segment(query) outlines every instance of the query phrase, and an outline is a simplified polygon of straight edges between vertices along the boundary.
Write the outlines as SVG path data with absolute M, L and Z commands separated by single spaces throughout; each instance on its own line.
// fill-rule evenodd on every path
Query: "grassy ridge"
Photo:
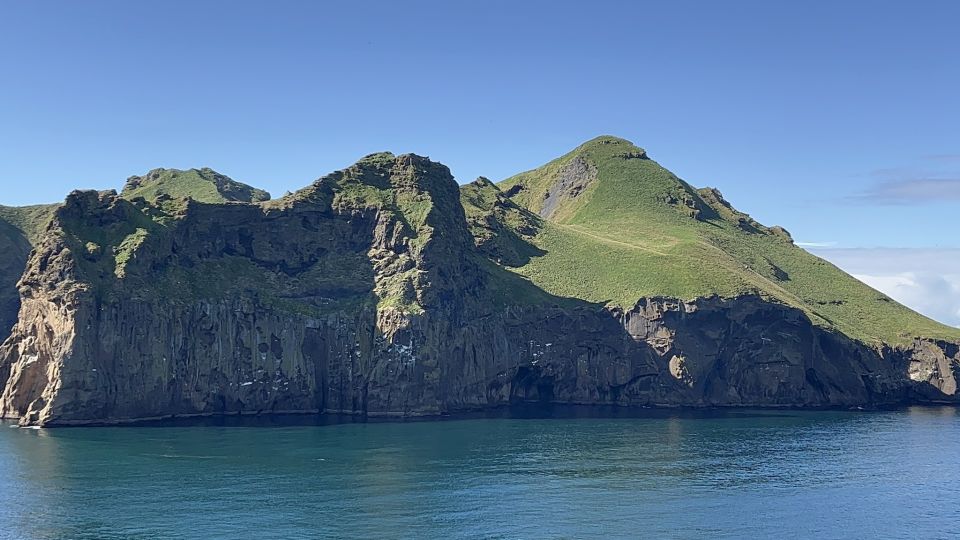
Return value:
M 59 206 L 55 204 L 48 204 L 46 205 L 38 205 L 19 207 L 14 207 L 0 206 L 0 220 L 3 220 L 22 232 L 31 244 L 35 244 L 52 218 L 54 210 Z
M 864 342 L 904 343 L 916 336 L 960 339 L 960 331 L 915 313 L 821 259 L 794 245 L 782 228 L 767 228 L 728 206 L 712 192 L 699 192 L 652 160 L 641 149 L 622 139 L 601 136 L 540 168 L 504 180 L 498 187 L 515 202 L 533 212 L 541 211 L 552 190 L 558 190 L 558 180 L 574 168 L 574 160 L 586 161 L 595 173 L 581 192 L 566 197 L 530 241 L 542 254 L 512 269 L 553 294 L 628 307 L 644 296 L 665 295 L 687 299 L 714 294 L 728 297 L 753 292 L 805 310 L 816 323 L 837 329 Z
M 601 136 L 535 170 L 520 174 L 495 185 L 485 179 L 460 187 L 460 201 L 480 253 L 468 253 L 486 273 L 493 305 L 552 303 L 577 300 L 628 308 L 643 296 L 669 296 L 687 299 L 714 294 L 729 297 L 752 292 L 802 309 L 817 323 L 869 343 L 904 343 L 917 336 L 958 340 L 960 331 L 919 315 L 792 243 L 788 233 L 777 227 L 765 227 L 729 205 L 715 189 L 696 189 L 648 158 L 643 150 L 622 139 Z M 348 215 L 370 208 L 401 223 L 411 255 L 418 255 L 431 240 L 444 241 L 460 225 L 447 188 L 456 192 L 446 168 L 417 159 L 380 152 L 282 199 L 260 206 L 268 213 L 305 201 Z M 267 201 L 269 195 L 207 169 L 173 170 L 157 169 L 142 177 L 132 177 L 122 193 L 127 201 L 141 197 L 153 204 L 133 204 L 129 218 L 113 229 L 86 223 L 67 224 L 91 274 L 107 279 L 138 279 L 137 254 L 169 233 L 186 211 L 183 198 L 212 203 Z M 275 275 L 250 262 L 227 256 L 192 270 L 172 268 L 170 276 L 139 276 L 171 294 L 225 294 L 222 276 L 229 275 L 237 287 L 275 290 L 277 301 L 292 309 L 319 309 L 294 300 L 311 289 L 326 299 L 321 311 L 361 298 L 373 279 L 369 261 L 351 261 L 333 253 L 295 281 Z M 395 261 L 388 261 L 374 295 L 380 306 L 420 311 L 414 294 L 420 275 L 403 254 Z M 0 218 L 34 243 L 43 233 L 57 205 L 14 208 L 0 206 Z M 443 248 L 447 257 L 463 256 L 456 241 Z
M 156 169 L 141 177 L 131 177 L 121 195 L 130 200 L 141 197 L 153 203 L 163 195 L 175 198 L 190 198 L 199 202 L 210 203 L 235 202 L 264 202 L 270 199 L 269 193 L 235 181 L 208 168 L 187 170 L 165 169 Z

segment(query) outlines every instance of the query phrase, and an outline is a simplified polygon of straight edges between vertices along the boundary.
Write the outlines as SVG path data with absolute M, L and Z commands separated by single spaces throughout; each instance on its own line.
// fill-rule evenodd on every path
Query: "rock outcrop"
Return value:
M 577 198 L 597 177 L 597 170 L 593 165 L 583 158 L 578 158 L 561 168 L 555 182 L 546 193 L 540 211 L 540 215 L 545 218 L 551 217 L 563 201 Z
M 917 339 L 910 348 L 894 352 L 901 365 L 906 365 L 908 377 L 913 383 L 921 399 L 933 402 L 946 401 L 955 401 L 958 393 L 958 379 L 960 379 L 960 346 L 956 343 L 948 342 L 941 340 L 929 340 Z
M 457 184 L 444 166 L 415 155 L 372 154 L 349 168 L 324 177 L 303 190 L 273 202 L 212 204 L 168 196 L 152 201 L 105 192 L 72 192 L 25 265 L 19 288 L 19 317 L 0 351 L 0 415 L 32 426 L 116 423 L 174 416 L 284 412 L 401 416 L 434 415 L 527 403 L 639 406 L 770 406 L 849 407 L 957 400 L 958 345 L 949 342 L 918 341 L 910 348 L 872 347 L 813 323 L 803 311 L 756 295 L 680 300 L 660 297 L 642 298 L 629 310 L 551 295 L 500 265 L 537 254 L 520 248 L 525 238 L 480 215 L 466 215 Z M 500 197 L 488 181 L 480 180 L 469 195 L 524 227 L 537 228 L 539 218 Z M 562 184 L 571 189 L 593 173 L 579 165 Z

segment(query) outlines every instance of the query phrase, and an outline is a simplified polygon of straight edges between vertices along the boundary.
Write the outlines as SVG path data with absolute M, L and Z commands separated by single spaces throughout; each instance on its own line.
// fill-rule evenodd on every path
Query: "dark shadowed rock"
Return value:
M 19 293 L 16 286 L 24 269 L 31 247 L 24 233 L 6 221 L 0 219 L 0 253 L 4 254 L 0 258 L 0 341 L 6 338 L 16 321 L 20 303 Z
M 757 294 L 684 300 L 654 296 L 639 298 L 629 309 L 551 294 L 510 269 L 545 253 L 530 242 L 546 222 L 484 178 L 460 189 L 446 167 L 421 156 L 377 153 L 273 202 L 260 202 L 250 193 L 211 200 L 152 187 L 196 187 L 195 177 L 180 185 L 167 172 L 132 180 L 122 194 L 79 190 L 68 197 L 28 258 L 29 245 L 14 235 L 0 234 L 0 246 L 23 256 L 0 268 L 0 278 L 10 281 L 20 268 L 19 311 L 13 331 L 0 348 L 1 414 L 32 426 L 116 423 L 170 416 L 284 412 L 324 412 L 400 417 L 443 414 L 528 403 L 639 406 L 758 406 L 849 407 L 957 400 L 958 345 L 949 341 L 917 340 L 907 346 L 867 345 L 813 319 L 803 310 Z M 596 176 L 589 163 L 573 163 L 560 171 L 547 198 L 575 199 Z M 718 194 L 690 199 L 693 211 L 731 212 Z M 619 160 L 647 160 L 645 155 L 611 137 L 595 143 L 625 148 Z M 768 259 L 770 278 L 788 284 L 792 277 Z M 216 173 L 196 172 L 208 181 Z

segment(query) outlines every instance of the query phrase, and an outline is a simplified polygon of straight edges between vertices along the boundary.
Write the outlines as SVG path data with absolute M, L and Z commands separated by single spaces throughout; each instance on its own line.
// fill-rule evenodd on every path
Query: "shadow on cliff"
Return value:
M 44 249 L 59 250 L 60 273 L 38 268 L 31 284 L 43 305 L 79 305 L 75 342 L 67 357 L 61 380 L 49 380 L 40 363 L 23 365 L 65 397 L 53 421 L 142 418 L 169 415 L 339 411 L 363 416 L 459 413 L 508 407 L 548 414 L 556 407 L 743 406 L 853 407 L 940 399 L 920 396 L 913 381 L 947 396 L 946 374 L 957 373 L 958 351 L 938 346 L 925 352 L 893 351 L 888 356 L 835 332 L 815 326 L 801 310 L 752 296 L 696 299 L 645 298 L 626 309 L 552 294 L 494 261 L 527 261 L 548 253 L 504 226 L 491 239 L 510 249 L 496 257 L 475 246 L 455 184 L 447 169 L 411 158 L 422 184 L 365 180 L 379 190 L 404 189 L 408 207 L 378 206 L 368 201 L 334 207 L 331 184 L 320 181 L 308 193 L 277 204 L 205 204 L 190 200 L 159 221 L 144 213 L 158 207 L 96 191 L 72 195 L 57 217 L 67 233 Z M 11 406 L 22 416 L 39 395 L 16 395 Z M 14 335 L 23 344 L 56 336 Z M 270 384 L 287 382 L 296 382 L 281 392 Z M 131 382 L 130 372 L 149 374 Z
M 444 413 L 505 406 L 549 415 L 552 408 L 570 406 L 759 406 L 839 408 L 956 401 L 938 383 L 950 365 L 955 372 L 959 361 L 936 357 L 926 363 L 941 367 L 928 381 L 915 382 L 915 354 L 901 349 L 887 356 L 840 333 L 814 325 L 802 310 L 752 297 L 698 299 L 688 303 L 668 298 L 641 299 L 629 309 L 607 309 L 607 303 L 554 295 L 490 259 L 490 254 L 476 249 L 466 231 L 462 207 L 444 209 L 427 215 L 426 224 L 442 232 L 416 254 L 419 274 L 406 275 L 411 225 L 406 219 L 387 220 L 377 211 L 336 214 L 321 205 L 294 206 L 274 216 L 253 206 L 197 204 L 181 227 L 189 235 L 173 242 L 174 262 L 205 274 L 204 260 L 245 259 L 259 270 L 250 275 L 242 265 L 231 266 L 233 285 L 261 294 L 259 301 L 292 302 L 294 309 L 319 317 L 336 312 L 364 312 L 371 332 L 377 325 L 377 307 L 388 293 L 399 305 L 422 303 L 423 318 L 434 321 L 436 337 L 419 336 L 420 341 L 436 341 L 437 398 Z M 399 391 L 425 392 L 410 379 L 391 379 L 375 374 L 376 360 L 356 382 L 339 363 L 338 344 L 317 332 L 303 344 L 303 355 L 316 363 L 315 409 L 361 412 L 389 410 Z M 506 227 L 497 239 L 519 263 L 548 253 Z M 416 367 L 421 386 L 430 378 L 429 367 Z M 271 409 L 297 408 L 297 403 L 274 402 Z M 400 330 L 398 339 L 409 340 L 412 327 Z M 250 404 L 225 405 L 229 408 L 247 408 Z
M 577 346 L 586 345 L 588 363 L 631 365 L 629 378 L 608 370 L 590 374 L 589 384 L 599 383 L 596 392 L 575 388 L 569 372 L 549 361 L 532 358 L 528 365 L 518 365 L 513 372 L 490 383 L 494 390 L 508 386 L 511 404 L 574 402 L 583 401 L 636 406 L 762 406 L 834 408 L 899 406 L 914 403 L 958 403 L 957 383 L 960 366 L 958 344 L 917 341 L 912 346 L 895 348 L 870 346 L 832 329 L 815 325 L 803 310 L 749 295 L 732 298 L 709 297 L 686 301 L 668 298 L 644 298 L 625 310 L 606 308 L 606 302 L 593 303 L 552 295 L 499 266 L 498 270 L 521 279 L 520 287 L 531 287 L 548 302 L 576 315 L 580 324 L 566 327 L 562 332 L 578 336 Z M 560 360 L 564 363 L 578 363 L 585 355 Z M 624 344 L 617 354 L 602 355 L 617 348 L 617 342 Z M 550 329 L 543 329 L 545 335 L 558 339 Z M 512 237 L 511 243 L 527 242 L 519 237 Z
M 17 284 L 25 269 L 31 246 L 23 232 L 0 218 L 0 251 L 3 255 L 0 259 L 0 344 L 8 337 L 13 326 L 16 323 L 20 305 L 20 299 Z

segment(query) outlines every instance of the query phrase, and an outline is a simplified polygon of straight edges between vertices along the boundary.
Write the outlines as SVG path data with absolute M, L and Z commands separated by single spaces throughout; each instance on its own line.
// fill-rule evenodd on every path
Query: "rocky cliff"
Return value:
M 960 354 L 953 340 L 920 338 L 905 343 L 870 343 L 851 337 L 807 310 L 753 289 L 732 295 L 708 294 L 687 299 L 643 294 L 627 305 L 560 293 L 548 282 L 523 274 L 523 266 L 548 254 L 539 240 L 553 229 L 546 219 L 570 214 L 564 203 L 587 194 L 605 170 L 587 158 L 555 168 L 560 188 L 549 194 L 539 214 L 514 201 L 513 194 L 483 179 L 460 190 L 446 167 L 421 156 L 374 154 L 275 202 L 207 169 L 195 173 L 234 196 L 199 200 L 191 194 L 197 184 L 167 170 L 132 178 L 124 192 L 73 192 L 58 209 L 27 260 L 28 244 L 13 242 L 21 258 L 6 261 L 10 268 L 22 268 L 15 326 L 0 349 L 1 415 L 33 426 L 114 423 L 173 416 L 281 412 L 333 412 L 372 416 L 438 415 L 529 402 L 628 406 L 780 406 L 847 407 L 956 400 Z M 617 159 L 641 159 L 638 151 Z M 736 212 L 738 222 L 756 223 Z M 711 203 L 692 199 L 691 208 Z

